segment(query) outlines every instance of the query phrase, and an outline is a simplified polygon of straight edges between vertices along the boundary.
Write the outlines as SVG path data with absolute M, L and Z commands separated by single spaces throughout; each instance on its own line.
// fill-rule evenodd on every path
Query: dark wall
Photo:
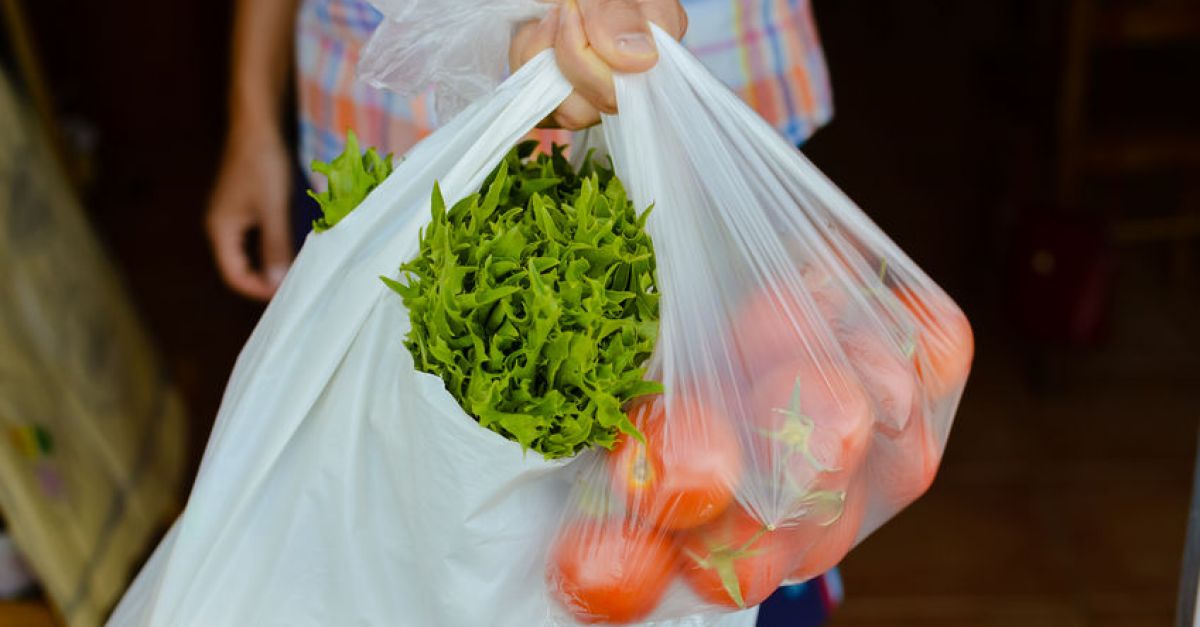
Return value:
M 63 126 L 85 155 L 89 175 L 83 193 L 86 208 L 126 276 L 131 292 L 162 350 L 165 364 L 184 389 L 192 416 L 193 462 L 197 462 L 233 360 L 258 316 L 259 308 L 232 295 L 220 285 L 203 232 L 202 217 L 224 132 L 229 12 L 228 2 L 126 0 L 121 2 L 79 2 L 63 0 L 40 0 L 25 3 Z
M 996 287 L 995 275 L 1004 253 L 1003 231 L 1014 193 L 1029 198 L 1042 194 L 1047 181 L 1037 179 L 1049 162 L 1046 154 L 1056 95 L 1052 81 L 1058 56 L 1053 3 L 1011 1 L 963 2 L 941 1 L 910 3 L 860 0 L 816 1 L 814 6 L 832 74 L 836 112 L 834 122 L 816 136 L 805 152 L 937 280 L 958 298 L 972 300 L 980 290 Z M 1021 151 L 1035 157 L 1021 173 L 1014 169 Z

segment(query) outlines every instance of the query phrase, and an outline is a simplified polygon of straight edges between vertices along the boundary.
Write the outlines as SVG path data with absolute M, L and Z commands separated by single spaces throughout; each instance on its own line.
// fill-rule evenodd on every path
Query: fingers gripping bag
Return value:
M 783 582 L 806 580 L 835 565 L 851 547 L 926 490 L 938 465 L 971 362 L 971 329 L 955 304 L 815 168 L 666 35 L 654 29 L 661 59 L 649 73 L 615 78 L 620 113 L 577 141 L 570 154 L 519 142 L 572 91 L 547 50 L 410 150 L 389 175 L 378 155 L 352 153 L 330 165 L 324 215 L 238 359 L 187 507 L 113 614 L 110 625 L 431 625 L 457 627 L 597 624 L 753 626 L 757 605 Z

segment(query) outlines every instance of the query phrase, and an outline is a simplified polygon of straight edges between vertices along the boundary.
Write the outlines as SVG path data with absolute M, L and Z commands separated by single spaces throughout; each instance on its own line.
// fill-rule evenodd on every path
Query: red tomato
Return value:
M 838 333 L 839 339 L 847 358 L 853 365 L 867 393 L 880 409 L 878 417 L 881 424 L 894 433 L 903 429 L 908 419 L 917 391 L 917 381 L 912 360 L 907 358 L 900 347 L 864 328 L 859 327 Z
M 918 291 L 897 287 L 894 291 L 896 296 L 914 316 L 919 326 L 915 358 L 918 375 L 932 399 L 940 399 L 958 390 L 966 381 L 973 358 L 974 345 L 971 327 L 964 314 L 949 298 L 939 292 L 929 291 Z
M 709 603 L 730 608 L 744 608 L 760 604 L 779 587 L 794 561 L 793 543 L 786 531 L 770 530 L 740 507 L 733 507 L 715 521 L 681 535 L 679 540 L 683 577 L 696 594 Z
M 676 572 L 678 554 L 669 537 L 654 529 L 628 525 L 618 521 L 603 521 L 588 519 L 570 525 L 561 530 L 551 550 L 547 567 L 547 578 L 551 589 L 576 620 L 585 623 L 628 623 L 643 619 L 655 609 Z
M 840 562 L 855 544 L 865 516 L 868 495 L 866 489 L 867 482 L 859 475 L 846 491 L 841 514 L 832 522 L 808 518 L 800 521 L 792 536 L 800 559 L 787 578 L 792 581 L 805 581 L 830 570 Z
M 828 268 L 815 263 L 811 263 L 800 270 L 802 280 L 806 288 L 812 296 L 819 310 L 826 319 L 830 320 L 840 317 L 845 311 L 848 304 L 848 295 L 838 283 Z M 842 266 L 846 267 L 844 261 L 838 261 Z
M 918 402 L 912 406 L 912 413 L 904 429 L 897 433 L 878 432 L 874 434 L 869 456 L 863 472 L 872 492 L 872 514 L 891 515 L 910 504 L 927 491 L 934 480 L 940 460 L 940 451 L 929 426 L 925 408 L 922 403 Z
M 831 323 L 845 313 L 848 297 L 831 279 L 828 273 L 814 266 L 810 266 L 801 272 L 803 287 L 812 299 L 814 308 L 809 310 L 802 305 L 803 299 L 785 287 L 763 289 L 749 297 L 738 311 L 731 334 L 735 346 L 745 361 L 755 371 L 768 369 L 778 362 L 795 359 L 806 353 L 806 347 L 813 347 L 824 338 L 833 339 L 830 333 Z
M 660 528 L 675 530 L 690 528 L 714 519 L 726 509 L 732 501 L 742 468 L 741 452 L 737 436 L 727 419 L 696 399 L 675 397 L 668 411 L 663 396 L 655 395 L 636 402 L 629 412 L 631 419 L 645 435 L 646 444 L 624 435 L 609 457 L 615 490 L 626 497 L 627 512 Z
M 818 366 L 809 362 L 792 362 L 779 367 L 752 385 L 752 419 L 760 426 L 758 442 L 761 446 L 755 458 L 767 463 L 769 473 L 777 475 L 786 472 L 780 479 L 789 482 L 792 496 L 803 498 L 813 489 L 838 489 L 848 482 L 850 474 L 856 471 L 867 448 L 873 423 L 870 403 L 857 379 L 838 366 L 828 363 Z

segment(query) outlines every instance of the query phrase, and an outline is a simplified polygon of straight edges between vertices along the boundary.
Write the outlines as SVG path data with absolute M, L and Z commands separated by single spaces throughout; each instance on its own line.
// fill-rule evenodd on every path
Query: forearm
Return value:
M 291 63 L 295 18 L 298 0 L 237 0 L 234 19 L 231 80 L 229 99 L 230 132 L 233 136 L 278 132 Z

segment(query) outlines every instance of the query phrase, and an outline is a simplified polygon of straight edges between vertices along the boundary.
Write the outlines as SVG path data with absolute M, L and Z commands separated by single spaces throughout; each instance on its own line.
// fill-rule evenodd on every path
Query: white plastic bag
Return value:
M 416 372 L 403 340 L 410 323 L 400 299 L 378 280 L 414 256 L 435 180 L 450 203 L 476 191 L 504 154 L 572 90 L 545 52 L 409 153 L 393 174 L 342 222 L 310 238 L 237 363 L 187 510 L 117 609 L 112 625 L 430 625 L 447 626 L 569 624 L 598 617 L 571 607 L 553 549 L 570 525 L 593 523 L 579 509 L 586 485 L 606 478 L 619 454 L 585 453 L 568 462 L 548 462 L 478 425 L 458 407 L 437 376 Z M 656 246 L 662 303 L 660 337 L 651 361 L 652 375 L 665 384 L 666 432 L 689 433 L 672 402 L 702 394 L 731 423 L 724 442 L 740 450 L 739 472 L 725 475 L 723 510 L 740 511 L 770 532 L 812 512 L 820 512 L 822 563 L 839 559 L 849 547 L 922 491 L 944 445 L 966 370 L 943 377 L 929 357 L 945 340 L 961 350 L 962 334 L 943 333 L 945 320 L 961 317 L 951 303 L 948 316 L 914 316 L 880 290 L 919 290 L 923 297 L 945 299 L 935 285 L 799 154 L 667 36 L 655 29 L 662 60 L 645 75 L 616 77 L 620 115 L 606 118 L 602 127 L 616 167 L 638 207 L 656 205 L 647 226 Z M 793 440 L 756 447 L 752 391 L 777 358 L 806 369 L 826 411 L 804 423 L 806 437 L 853 441 L 852 456 L 805 451 L 825 463 L 822 492 L 837 493 L 832 511 L 826 500 L 797 498 L 795 480 L 785 481 Z M 701 601 L 671 567 L 670 590 L 630 616 L 664 625 L 751 625 L 756 612 Z M 872 358 L 895 364 L 913 377 L 908 396 L 873 380 Z M 810 576 L 813 542 L 789 554 L 779 579 Z M 849 399 L 859 404 L 853 429 L 842 429 L 832 414 Z M 765 316 L 746 322 L 743 311 L 764 291 L 768 300 Z M 644 514 L 637 502 L 611 498 L 613 516 Z M 674 542 L 678 533 L 644 525 L 639 532 L 660 542 Z M 759 349 L 781 354 L 751 358 L 746 353 L 757 340 Z M 704 441 L 717 432 L 703 425 L 690 431 Z M 829 296 L 839 297 L 839 309 L 822 310 Z M 789 399 L 796 369 L 781 384 Z M 773 416 L 774 399 L 756 415 Z
M 364 48 L 358 66 L 359 77 L 376 88 L 387 89 L 411 98 L 431 88 L 435 91 L 434 106 L 439 121 L 447 122 L 469 104 L 491 92 L 505 75 L 508 63 L 507 53 L 513 27 L 520 22 L 543 16 L 553 4 L 536 0 L 459 0 L 431 2 L 427 0 L 371 0 L 384 17 Z
M 493 93 L 412 150 L 389 179 L 335 229 L 310 237 L 236 363 L 187 509 L 115 610 L 110 625 L 499 625 L 526 626 L 548 622 L 549 604 L 543 572 L 545 538 L 552 536 L 566 498 L 565 462 L 548 463 L 475 424 L 448 395 L 436 377 L 416 372 L 401 341 L 408 327 L 407 313 L 377 277 L 395 273 L 398 263 L 414 255 L 418 229 L 428 217 L 429 194 L 435 180 L 451 199 L 471 191 L 517 140 L 562 101 L 571 90 L 548 52 L 530 63 Z

